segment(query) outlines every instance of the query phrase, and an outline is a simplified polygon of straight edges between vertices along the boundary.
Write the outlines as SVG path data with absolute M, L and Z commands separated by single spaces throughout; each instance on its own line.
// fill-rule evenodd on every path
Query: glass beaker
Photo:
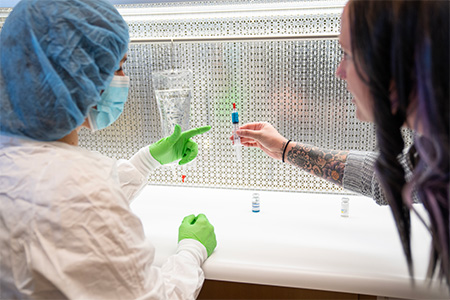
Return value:
M 152 77 L 153 85 L 161 119 L 162 137 L 172 135 L 175 124 L 180 124 L 182 131 L 190 129 L 190 105 L 192 94 L 192 70 L 187 70 L 174 69 L 154 73 Z

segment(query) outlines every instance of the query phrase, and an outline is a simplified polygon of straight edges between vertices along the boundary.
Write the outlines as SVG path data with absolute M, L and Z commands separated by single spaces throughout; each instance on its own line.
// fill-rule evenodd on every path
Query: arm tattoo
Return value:
M 329 150 L 298 143 L 295 143 L 286 155 L 286 159 L 285 160 L 309 173 L 329 181 L 342 187 L 342 182 L 346 160 L 348 155 L 348 151 Z

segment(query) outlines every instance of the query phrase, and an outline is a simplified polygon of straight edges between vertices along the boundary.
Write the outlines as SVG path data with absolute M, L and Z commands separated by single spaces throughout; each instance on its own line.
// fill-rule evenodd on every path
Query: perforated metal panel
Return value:
M 9 8 L 4 8 L 0 7 L 0 31 L 1 29 L 2 28 L 5 21 L 8 15 L 11 11 L 13 9 Z
M 177 68 L 193 70 L 194 77 L 193 98 L 191 104 L 191 126 L 212 125 L 212 131 L 195 139 L 200 145 L 199 155 L 194 164 L 183 167 L 176 166 L 164 167 L 154 172 L 148 181 L 153 184 L 251 189 L 343 193 L 340 188 L 303 172 L 293 167 L 271 159 L 260 150 L 244 148 L 242 161 L 236 161 L 229 137 L 232 129 L 231 118 L 232 103 L 236 102 L 239 111 L 241 124 L 256 121 L 266 121 L 272 123 L 285 137 L 328 148 L 372 150 L 376 147 L 373 126 L 356 121 L 354 109 L 344 83 L 333 75 L 341 56 L 337 40 L 342 4 L 330 1 L 311 1 L 300 3 L 296 1 L 295 12 L 287 9 L 293 2 L 278 3 L 286 8 L 282 13 L 269 13 L 265 10 L 239 13 L 240 6 L 233 15 L 215 10 L 215 14 L 162 16 L 145 10 L 152 6 L 146 5 L 119 7 L 129 25 L 132 39 L 125 71 L 132 79 L 131 93 L 123 115 L 112 127 L 92 135 L 86 131 L 82 132 L 81 144 L 85 147 L 119 158 L 128 158 L 140 148 L 161 138 L 161 126 L 151 80 L 153 72 L 170 69 L 172 64 Z M 144 8 L 141 15 L 136 15 L 135 7 Z M 224 2 L 209 2 L 201 5 L 218 5 Z M 160 41 L 174 39 L 174 43 Z M 260 37 L 246 40 L 245 37 Z M 332 36 L 324 39 L 320 35 Z M 309 35 L 317 35 L 316 40 Z M 207 38 L 217 38 L 213 42 Z M 183 184 L 182 175 L 186 176 Z
M 199 145 L 199 155 L 195 162 L 184 167 L 176 166 L 163 167 L 153 172 L 149 179 L 150 184 L 248 189 L 344 193 L 342 189 L 288 165 L 271 159 L 258 149 L 243 148 L 243 161 L 236 161 L 230 138 L 232 129 L 231 118 L 232 103 L 236 102 L 239 111 L 241 124 L 256 121 L 269 121 L 287 138 L 327 148 L 369 150 L 375 149 L 374 126 L 358 121 L 344 82 L 333 75 L 340 59 L 338 40 L 340 16 L 345 1 L 306 1 L 276 2 L 278 9 L 271 9 L 275 1 L 226 1 L 235 5 L 246 3 L 245 10 L 231 6 L 227 11 L 223 1 L 198 1 L 184 5 L 201 9 L 221 5 L 220 11 L 212 13 L 204 12 L 194 15 L 181 13 L 180 4 L 117 6 L 129 25 L 132 38 L 124 70 L 131 78 L 131 89 L 124 113 L 111 127 L 93 134 L 83 129 L 80 134 L 80 145 L 116 158 L 129 158 L 142 147 L 161 139 L 161 125 L 152 85 L 152 73 L 170 68 L 189 69 L 193 71 L 193 97 L 191 101 L 191 126 L 212 125 L 211 131 L 195 138 Z M 169 7 L 179 9 L 172 17 Z M 268 9 L 262 8 L 267 3 Z M 257 9 L 251 10 L 253 4 Z M 186 176 L 182 183 L 182 175 Z

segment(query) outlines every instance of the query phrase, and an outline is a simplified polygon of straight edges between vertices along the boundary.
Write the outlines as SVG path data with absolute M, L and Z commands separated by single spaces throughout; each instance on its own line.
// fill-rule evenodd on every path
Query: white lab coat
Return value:
M 60 299 L 194 299 L 200 291 L 204 278 L 201 266 L 207 256 L 205 247 L 196 240 L 184 240 L 179 244 L 177 253 L 170 257 L 162 267 L 153 266 L 154 248 L 145 237 L 141 222 L 130 210 L 129 203 L 146 184 L 148 171 L 160 164 L 153 160 L 144 167 L 138 156 L 128 161 L 118 161 L 84 149 L 58 142 L 39 142 L 0 135 L 0 299 L 24 299 L 35 298 Z

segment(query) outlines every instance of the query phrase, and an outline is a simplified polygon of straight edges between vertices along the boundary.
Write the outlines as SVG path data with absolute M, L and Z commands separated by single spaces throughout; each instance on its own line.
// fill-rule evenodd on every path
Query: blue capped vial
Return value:
M 259 193 L 253 193 L 252 198 L 252 212 L 256 213 L 260 212 L 260 202 Z

